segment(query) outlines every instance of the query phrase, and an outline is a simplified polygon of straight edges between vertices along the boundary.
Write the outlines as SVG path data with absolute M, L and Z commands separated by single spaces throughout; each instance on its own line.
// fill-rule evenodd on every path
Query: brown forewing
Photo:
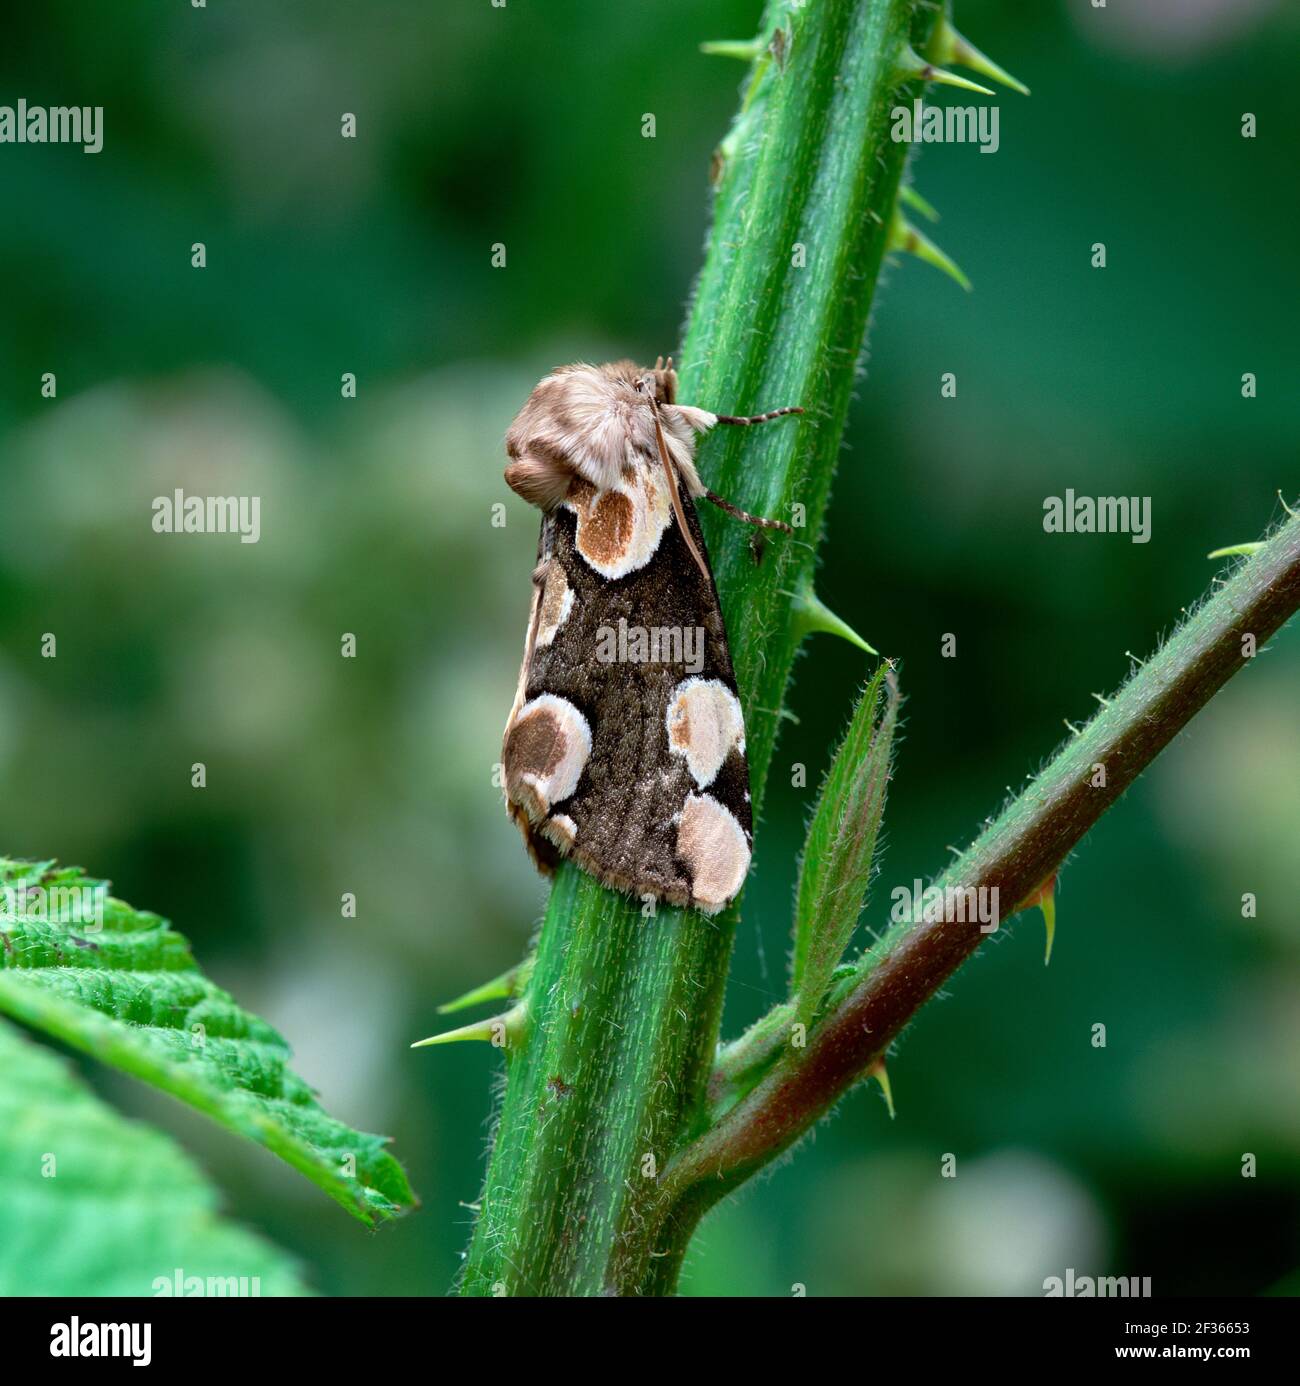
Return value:
M 682 856 L 682 815 L 692 797 L 691 815 L 698 814 L 701 795 L 723 806 L 743 832 L 744 860 L 738 867 L 742 881 L 752 835 L 748 766 L 742 743 L 729 749 L 714 779 L 702 789 L 684 756 L 670 750 L 666 719 L 673 693 L 692 677 L 722 684 L 734 696 L 737 688 L 715 583 L 698 567 L 676 523 L 669 525 L 648 564 L 613 580 L 594 572 L 575 547 L 576 515 L 564 507 L 543 518 L 533 610 L 520 689 L 504 741 L 508 805 L 540 867 L 549 871 L 564 854 L 611 887 L 716 911 L 739 890 L 717 885 L 728 864 Z M 703 629 L 702 664 L 697 673 L 672 662 L 602 662 L 597 656 L 602 630 L 617 632 L 621 618 L 630 629 Z M 533 725 L 525 745 L 518 719 L 520 708 L 547 696 L 575 709 L 590 734 L 590 748 L 571 793 L 543 801 L 523 777 L 529 762 L 540 776 L 561 768 L 583 730 L 565 709 L 556 726 L 547 719 L 541 736 Z M 693 817 L 691 843 L 704 842 L 709 852 L 734 850 L 708 831 L 718 816 L 710 806 L 705 822 Z M 548 642 L 538 638 L 565 603 L 552 564 L 558 565 L 573 601 Z M 686 521 L 701 552 L 705 544 L 692 502 L 682 496 Z

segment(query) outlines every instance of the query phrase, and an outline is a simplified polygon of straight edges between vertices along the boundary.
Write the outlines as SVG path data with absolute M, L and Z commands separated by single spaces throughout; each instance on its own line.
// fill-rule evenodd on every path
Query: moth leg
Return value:
M 749 524 L 763 528 L 778 529 L 793 534 L 793 528 L 785 522 L 756 516 L 734 505 L 723 497 L 705 487 L 704 495 L 707 499 L 730 515 Z
M 751 416 L 732 416 L 720 414 L 716 415 L 717 423 L 726 425 L 749 426 L 760 424 L 787 415 L 801 415 L 805 412 L 802 407 L 794 406 L 788 406 Z
M 747 523 L 760 527 L 778 529 L 788 533 L 793 533 L 792 527 L 784 522 L 755 516 L 737 507 L 719 495 L 705 487 L 704 495 L 713 503 L 730 515 Z M 752 426 L 789 415 L 803 415 L 804 409 L 798 406 L 786 406 L 760 414 L 749 416 L 716 415 L 717 424 L 740 426 Z

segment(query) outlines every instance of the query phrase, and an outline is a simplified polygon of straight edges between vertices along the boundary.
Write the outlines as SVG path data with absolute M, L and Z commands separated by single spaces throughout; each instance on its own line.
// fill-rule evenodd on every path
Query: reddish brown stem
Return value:
M 1300 517 L 1293 518 L 1172 636 L 935 884 L 997 892 L 1011 914 L 1030 900 L 1097 820 L 1222 685 L 1243 667 L 1300 606 Z M 786 1046 L 767 1074 L 718 1123 L 677 1156 L 663 1174 L 661 1255 L 670 1260 L 706 1209 L 798 1140 L 882 1056 L 891 1042 L 984 938 L 976 923 L 941 922 L 897 924 L 865 958 L 801 1050 Z

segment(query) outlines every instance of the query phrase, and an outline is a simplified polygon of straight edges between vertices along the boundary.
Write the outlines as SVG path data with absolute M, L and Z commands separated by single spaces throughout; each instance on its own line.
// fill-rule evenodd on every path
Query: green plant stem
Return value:
M 1174 633 L 937 882 L 937 886 L 997 890 L 1004 918 L 1030 899 L 1102 814 L 1224 683 L 1251 662 L 1245 638 L 1252 635 L 1257 650 L 1300 608 L 1300 518 L 1292 518 Z M 978 924 L 942 921 L 896 923 L 841 985 L 833 1006 L 801 1052 L 788 1047 L 721 1120 L 678 1156 L 662 1178 L 660 1257 L 675 1256 L 707 1208 L 797 1141 L 885 1052 L 893 1039 L 983 939 Z M 731 1046 L 731 1069 L 747 1048 L 756 1064 L 771 1058 L 772 1025 L 759 1022 L 753 1044 Z M 1097 766 L 1105 767 L 1105 783 L 1098 783 Z
M 722 147 L 714 225 L 688 328 L 682 370 L 681 399 L 733 414 L 799 402 L 806 416 L 754 429 L 718 429 L 701 448 L 699 464 L 710 485 L 750 511 L 802 522 L 793 539 L 768 539 L 758 563 L 751 532 L 723 516 L 702 516 L 728 626 L 743 705 L 756 821 L 800 633 L 791 616 L 791 595 L 810 576 L 906 149 L 889 139 L 889 108 L 921 88 L 897 83 L 897 62 L 907 43 L 923 46 L 935 13 L 911 0 L 823 0 L 792 9 L 782 0 L 769 4 L 761 34 L 785 30 L 780 62 L 764 50 L 756 61 L 741 113 Z M 658 1255 L 659 1177 L 678 1147 L 701 1128 L 735 924 L 735 908 L 714 919 L 667 908 L 644 920 L 638 904 L 565 867 L 553 887 L 528 992 L 529 1028 L 508 1058 L 508 1079 L 481 1207 L 460 1288 L 466 1294 L 666 1293 L 674 1287 L 684 1242 Z

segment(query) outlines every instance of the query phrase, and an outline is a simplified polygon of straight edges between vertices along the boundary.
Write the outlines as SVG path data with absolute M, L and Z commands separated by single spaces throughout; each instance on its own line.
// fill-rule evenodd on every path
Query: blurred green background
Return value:
M 537 517 L 503 487 L 502 434 L 533 382 L 553 363 L 673 350 L 707 221 L 709 155 L 733 110 L 742 67 L 697 53 L 699 41 L 753 33 L 758 0 L 615 6 L 588 0 L 484 0 L 100 5 L 54 0 L 6 14 L 0 101 L 104 106 L 105 147 L 0 146 L 0 851 L 78 863 L 187 932 L 206 971 L 283 1031 L 333 1114 L 394 1137 L 424 1208 L 371 1236 L 279 1164 L 124 1080 L 89 1070 L 117 1104 L 175 1130 L 222 1185 L 228 1210 L 295 1253 L 326 1293 L 442 1294 L 456 1275 L 482 1173 L 499 1058 L 485 1046 L 411 1053 L 406 1045 L 438 1027 L 433 1007 L 519 958 L 546 897 L 489 779 L 518 667 Z M 1001 150 L 927 145 L 912 164 L 917 186 L 943 213 L 934 235 L 975 281 L 972 295 L 913 260 L 886 273 L 824 551 L 823 596 L 903 667 L 907 728 L 889 808 L 887 856 L 867 923 L 884 921 L 890 886 L 934 873 L 1064 733 L 1212 580 L 1208 549 L 1257 536 L 1296 488 L 1298 12 L 1275 0 L 1023 5 L 965 0 L 960 27 L 1034 90 L 1001 94 Z M 1284 1289 L 1300 1264 L 1300 631 L 1222 693 L 1084 844 L 1060 882 L 1057 952 L 1045 972 L 1039 919 L 1024 915 L 924 1012 L 891 1064 L 898 1119 L 864 1088 L 788 1163 L 706 1221 L 683 1278 L 685 1294 L 1039 1293 L 1048 1274 L 1150 1275 L 1156 1293 Z M 865 668 L 856 651 L 822 638 L 801 660 L 736 950 L 727 1025 L 732 1034 L 782 994 L 794 861 L 813 790 L 790 789 L 789 765 L 805 762 L 814 788 Z M 174 491 L 262 496 L 262 542 L 152 534 L 150 503 Z M 1067 489 L 1152 497 L 1152 540 L 1043 534 L 1042 501 Z M 957 372 L 959 398 L 939 401 L 940 372 Z M 1241 399 L 1241 372 L 1258 373 L 1259 398 Z M 357 113 L 358 139 L 339 138 L 342 112 Z M 208 789 L 189 787 L 193 761 L 208 764 Z

